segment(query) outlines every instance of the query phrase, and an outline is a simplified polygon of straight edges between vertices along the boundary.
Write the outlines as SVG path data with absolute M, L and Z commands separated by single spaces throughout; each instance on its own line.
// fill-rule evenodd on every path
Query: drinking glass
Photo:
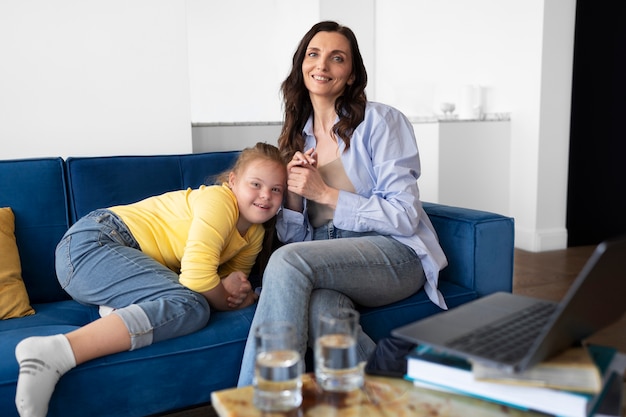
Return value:
M 255 330 L 256 357 L 253 384 L 254 389 L 253 402 L 256 407 L 263 411 L 286 411 L 299 407 L 302 402 L 302 385 L 301 376 L 303 367 L 300 355 L 297 351 L 295 337 L 295 329 L 292 324 L 283 322 L 272 322 L 259 325 Z
M 315 342 L 315 372 L 316 380 L 323 390 L 337 392 L 347 392 L 360 388 L 364 382 L 363 370 L 358 362 L 357 353 L 357 333 L 359 325 L 359 313 L 353 309 L 342 308 L 322 313 L 319 318 L 318 336 Z

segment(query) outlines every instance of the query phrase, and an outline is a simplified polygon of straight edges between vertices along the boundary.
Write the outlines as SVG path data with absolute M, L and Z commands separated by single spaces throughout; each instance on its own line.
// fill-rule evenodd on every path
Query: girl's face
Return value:
M 352 73 L 352 58 L 350 45 L 348 39 L 338 32 L 319 32 L 310 40 L 302 66 L 302 71 L 305 85 L 312 98 L 316 96 L 333 101 L 343 93 L 346 85 L 350 85 L 354 80 Z
M 245 234 L 251 225 L 264 223 L 276 215 L 282 202 L 286 181 L 286 172 L 285 167 L 277 162 L 263 159 L 255 161 L 251 161 L 241 172 L 229 174 L 229 184 L 238 202 L 239 218 L 237 225 L 240 234 Z

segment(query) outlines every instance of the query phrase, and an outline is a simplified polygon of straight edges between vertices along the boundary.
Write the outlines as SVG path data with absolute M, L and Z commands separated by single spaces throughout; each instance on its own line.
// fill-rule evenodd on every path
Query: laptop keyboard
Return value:
M 508 363 L 515 363 L 524 356 L 558 305 L 551 303 L 537 303 L 521 311 L 485 326 L 471 333 L 450 341 L 446 346 L 471 354 Z

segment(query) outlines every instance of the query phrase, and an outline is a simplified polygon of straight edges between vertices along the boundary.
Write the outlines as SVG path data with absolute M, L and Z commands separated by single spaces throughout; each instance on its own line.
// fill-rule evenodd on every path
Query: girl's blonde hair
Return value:
M 258 142 L 252 147 L 243 149 L 231 169 L 228 170 L 220 174 L 216 177 L 216 184 L 221 184 L 228 181 L 230 172 L 237 174 L 241 173 L 251 162 L 261 160 L 273 161 L 282 166 L 283 166 L 286 171 L 286 164 L 281 155 L 281 153 L 276 146 L 266 143 Z

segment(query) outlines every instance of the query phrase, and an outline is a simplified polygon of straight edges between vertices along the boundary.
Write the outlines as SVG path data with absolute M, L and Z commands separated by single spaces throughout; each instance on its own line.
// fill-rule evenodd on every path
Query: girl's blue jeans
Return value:
M 254 328 L 260 323 L 272 321 L 287 321 L 295 323 L 300 354 L 303 359 L 307 348 L 313 346 L 316 330 L 316 319 L 321 311 L 342 307 L 354 308 L 355 304 L 370 307 L 381 306 L 401 300 L 415 293 L 423 286 L 425 278 L 420 260 L 412 249 L 392 238 L 371 233 L 357 233 L 337 229 L 330 223 L 315 230 L 313 241 L 292 243 L 282 246 L 273 253 L 263 275 L 262 290 L 246 345 L 239 377 L 238 386 L 252 385 L 255 360 Z M 359 328 L 358 347 L 359 361 L 366 361 L 376 344 Z
M 56 248 L 56 273 L 62 288 L 77 301 L 84 304 L 111 307 L 115 309 L 113 313 L 121 317 L 128 329 L 131 337 L 131 350 L 164 340 L 194 332 L 207 325 L 211 310 L 204 296 L 185 287 L 178 282 L 178 274 L 142 252 L 138 244 L 125 224 L 113 212 L 106 210 L 96 210 L 76 222 L 66 233 Z

